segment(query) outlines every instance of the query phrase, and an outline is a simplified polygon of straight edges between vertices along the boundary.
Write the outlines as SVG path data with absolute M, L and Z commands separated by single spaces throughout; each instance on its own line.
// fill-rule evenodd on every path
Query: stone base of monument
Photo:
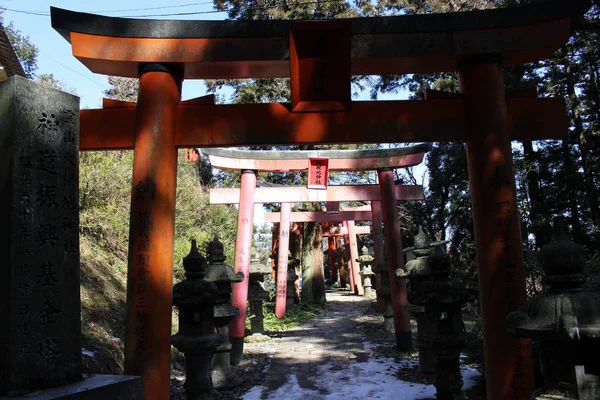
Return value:
M 33 392 L 21 397 L 11 398 L 12 399 L 43 400 L 64 399 L 75 400 L 79 399 L 92 400 L 103 400 L 107 399 L 116 400 L 140 400 L 143 398 L 142 393 L 142 382 L 141 377 L 135 376 L 113 375 L 89 375 L 81 381 L 71 384 L 59 387 Z

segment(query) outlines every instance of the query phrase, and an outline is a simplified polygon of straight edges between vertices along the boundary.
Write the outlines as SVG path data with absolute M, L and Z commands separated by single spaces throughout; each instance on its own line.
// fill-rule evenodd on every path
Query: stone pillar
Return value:
M 396 270 L 403 269 L 404 266 L 397 203 L 394 190 L 394 180 L 393 171 L 388 168 L 378 170 L 378 175 L 381 193 L 385 238 L 392 303 L 393 308 L 397 350 L 400 351 L 409 351 L 412 347 L 412 339 L 409 315 L 406 309 L 407 301 L 406 284 L 404 280 L 396 277 Z
M 180 99 L 181 73 L 161 64 L 148 64 L 140 68 L 140 82 L 137 108 L 130 224 L 127 289 L 127 309 L 124 370 L 126 374 L 143 376 L 144 398 L 165 399 L 169 398 L 171 336 L 172 289 L 176 184 L 177 172 L 177 150 L 175 146 L 175 129 L 176 109 Z
M 360 265 L 357 260 L 359 255 L 358 252 L 357 238 L 354 221 L 347 221 L 348 232 L 350 248 L 350 252 L 352 263 L 352 274 L 354 282 L 353 290 L 356 295 L 363 296 L 364 292 L 360 275 Z
M 231 321 L 229 326 L 230 342 L 232 346 L 230 353 L 230 360 L 232 365 L 238 365 L 243 355 L 243 351 L 245 328 L 245 324 L 248 290 L 248 273 L 252 240 L 253 228 L 254 204 L 254 194 L 256 186 L 256 171 L 250 170 L 244 170 L 241 177 L 240 196 L 237 230 L 234 269 L 236 273 L 240 272 L 244 274 L 244 278 L 241 282 L 233 284 L 232 289 L 232 305 L 239 309 L 239 314 Z
M 406 272 L 409 284 L 408 291 L 408 299 L 410 303 L 408 309 L 417 321 L 417 345 L 419 352 L 419 374 L 423 376 L 434 376 L 436 368 L 436 360 L 430 345 L 427 341 L 435 331 L 436 327 L 436 321 L 428 316 L 425 311 L 424 300 L 426 297 L 421 291 L 422 283 L 431 280 L 431 269 L 429 263 L 429 257 L 431 253 L 430 242 L 420 226 L 419 231 L 415 238 L 414 248 L 413 252 L 417 258 L 411 260 L 406 263 Z
M 260 264 L 255 254 L 253 256 L 249 269 L 250 276 L 249 285 L 249 296 L 251 331 L 252 334 L 260 334 L 264 333 L 264 325 L 263 302 L 268 299 L 269 293 L 262 288 L 261 284 L 264 280 L 265 275 L 270 274 L 271 270 L 270 266 Z
M 383 221 L 382 216 L 381 201 L 372 201 L 371 203 L 373 240 L 374 254 L 374 265 L 383 264 L 384 256 L 384 249 L 383 245 L 384 241 L 383 230 Z M 384 310 L 385 302 L 382 293 L 380 293 L 382 285 L 382 275 L 373 268 L 376 273 L 377 306 L 377 312 L 382 313 Z
M 525 304 L 525 276 L 522 253 L 520 228 L 512 162 L 512 155 L 508 129 L 507 109 L 500 56 L 490 56 L 465 60 L 459 66 L 459 85 L 464 101 L 468 135 L 467 144 L 467 154 L 476 248 L 486 367 L 486 382 L 488 399 L 529 399 L 533 388 L 531 345 L 527 339 L 512 338 L 504 328 L 504 322 L 508 314 Z
M 347 263 L 346 262 L 347 268 L 347 278 L 350 285 L 351 291 L 355 291 L 355 286 L 354 275 L 353 270 L 355 266 L 352 260 L 350 241 L 349 235 L 345 233 L 344 238 L 344 247 L 346 259 Z M 343 221 L 343 226 L 348 232 L 348 226 L 347 221 Z
M 286 293 L 286 309 L 288 309 L 295 304 L 295 284 L 299 277 L 296 273 L 296 268 L 300 263 L 298 259 L 293 258 L 291 251 L 288 251 L 287 275 L 287 279 L 286 284 L 287 284 Z
M 79 98 L 20 77 L 15 76 L 0 84 L 0 117 L 2 124 L 0 131 L 0 249 L 3 277 L 0 281 L 0 396 L 19 394 L 81 379 L 80 282 L 79 271 L 78 158 Z
M 245 279 L 242 272 L 235 273 L 233 268 L 225 263 L 226 258 L 223 246 L 215 233 L 213 241 L 208 244 L 207 249 L 207 254 L 208 264 L 206 268 L 206 280 L 215 284 L 219 290 L 219 296 L 215 299 L 214 316 L 215 331 L 223 337 L 223 343 L 216 349 L 212 359 L 212 378 L 214 387 L 221 389 L 235 387 L 240 383 L 231 371 L 230 364 L 230 353 L 232 346 L 229 340 L 229 322 L 239 314 L 239 310 L 232 305 L 232 284 L 241 282 Z
M 278 318 L 283 318 L 285 314 L 288 271 L 289 230 L 290 224 L 291 203 L 281 203 L 280 216 L 279 245 L 278 249 L 277 270 L 276 302 L 275 313 Z
M 363 281 L 364 294 L 366 298 L 372 298 L 372 289 L 371 276 L 375 275 L 371 269 L 371 265 L 374 259 L 368 252 L 368 249 L 365 245 L 361 250 L 361 254 L 356 261 L 358 262 L 361 267 L 359 274 Z

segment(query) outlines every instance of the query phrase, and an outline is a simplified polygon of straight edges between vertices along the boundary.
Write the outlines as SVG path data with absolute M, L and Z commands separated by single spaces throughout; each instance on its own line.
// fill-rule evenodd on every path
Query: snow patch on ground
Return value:
M 435 398 L 435 386 L 403 381 L 397 378 L 395 374 L 399 368 L 412 367 L 418 365 L 417 361 L 407 360 L 396 363 L 393 358 L 378 356 L 370 356 L 367 362 L 350 364 L 347 368 L 340 370 L 338 366 L 329 363 L 318 366 L 316 372 L 311 373 L 311 381 L 317 389 L 312 388 L 302 388 L 295 374 L 287 375 L 286 383 L 275 391 L 264 393 L 267 397 L 262 397 L 264 386 L 255 386 L 241 397 L 245 400 L 277 399 L 296 400 L 311 400 L 315 399 L 338 400 L 364 400 L 365 398 L 414 400 L 426 398 Z M 461 367 L 464 384 L 463 389 L 468 389 L 476 383 L 476 378 L 481 375 L 475 370 L 468 367 Z

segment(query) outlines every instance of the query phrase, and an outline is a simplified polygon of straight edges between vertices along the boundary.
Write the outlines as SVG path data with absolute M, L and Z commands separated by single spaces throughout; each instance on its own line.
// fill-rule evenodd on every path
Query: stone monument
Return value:
M 368 252 L 368 248 L 364 245 L 361 250 L 361 254 L 357 260 L 361 268 L 359 274 L 363 280 L 362 284 L 364 289 L 364 297 L 369 298 L 373 297 L 372 287 L 371 276 L 375 275 L 371 268 L 371 264 L 374 259 Z
M 79 261 L 78 162 L 79 98 L 17 76 L 0 84 L 0 117 L 2 124 L 0 135 L 0 251 L 3 258 L 3 278 L 0 283 L 0 396 L 25 392 L 59 385 L 82 379 L 82 369 L 80 336 L 81 329 Z
M 214 321 L 216 332 L 220 334 L 223 338 L 223 343 L 216 349 L 212 359 L 212 372 L 213 386 L 220 389 L 233 387 L 239 384 L 232 375 L 230 365 L 230 353 L 232 346 L 229 340 L 229 323 L 233 318 L 239 314 L 239 310 L 232 305 L 232 283 L 238 283 L 244 280 L 244 274 L 241 272 L 235 273 L 232 267 L 224 263 L 226 258 L 223 245 L 215 233 L 213 241 L 207 245 L 207 256 L 208 262 L 207 269 L 206 280 L 215 284 L 219 290 L 219 295 L 216 301 L 214 309 Z
M 466 343 L 466 334 L 462 316 L 462 305 L 472 300 L 471 294 L 463 283 L 450 278 L 450 257 L 438 245 L 429 257 L 429 266 L 431 270 L 431 279 L 420 283 L 418 304 L 424 304 L 426 317 L 433 321 L 433 329 L 422 336 L 424 341 L 436 358 L 435 377 L 436 397 L 441 400 L 460 398 L 463 382 L 460 370 L 460 354 Z
M 415 238 L 414 248 L 411 252 L 416 256 L 406 263 L 406 271 L 408 279 L 408 290 L 407 295 L 409 303 L 408 311 L 414 316 L 417 322 L 417 346 L 419 350 L 419 374 L 423 376 L 432 376 L 435 374 L 436 360 L 430 346 L 425 342 L 425 338 L 431 335 L 435 330 L 435 320 L 428 318 L 425 312 L 424 302 L 420 301 L 426 299 L 421 292 L 422 283 L 431 279 L 431 269 L 429 263 L 429 257 L 432 251 L 428 237 L 419 226 L 419 231 Z
M 196 241 L 192 240 L 191 252 L 183 259 L 186 279 L 173 286 L 173 305 L 179 308 L 179 332 L 172 336 L 172 345 L 185 355 L 186 365 L 186 380 L 184 387 L 188 399 L 209 399 L 213 385 L 211 375 L 211 361 L 214 351 L 227 339 L 215 332 L 214 311 L 215 303 L 220 295 L 219 290 L 215 284 L 206 280 L 206 260 L 197 250 Z
M 373 269 L 374 273 L 380 274 L 380 281 L 381 285 L 377 289 L 378 293 L 384 300 L 384 307 L 383 311 L 384 323 L 384 329 L 388 332 L 393 333 L 395 332 L 394 321 L 394 317 L 391 296 L 391 289 L 388 270 L 387 263 L 387 255 L 384 254 L 383 262 L 377 263 Z
M 249 292 L 248 296 L 251 318 L 250 316 L 251 330 L 252 334 L 264 334 L 264 323 L 263 302 L 269 299 L 269 293 L 265 290 L 261 284 L 264 280 L 265 275 L 271 272 L 271 267 L 260 263 L 256 253 L 253 252 L 249 269 Z
M 570 241 L 564 236 L 560 223 L 556 223 L 554 236 L 550 243 L 541 250 L 539 256 L 540 262 L 545 274 L 544 282 L 548 288 L 546 292 L 530 300 L 526 307 L 507 315 L 508 330 L 516 336 L 530 338 L 539 344 L 541 369 L 545 382 L 544 387 L 535 392 L 531 399 L 547 399 L 552 398 L 590 400 L 600 398 L 600 362 L 598 358 L 600 351 L 600 293 L 584 291 L 582 286 L 586 280 L 583 273 L 586 259 L 583 247 Z

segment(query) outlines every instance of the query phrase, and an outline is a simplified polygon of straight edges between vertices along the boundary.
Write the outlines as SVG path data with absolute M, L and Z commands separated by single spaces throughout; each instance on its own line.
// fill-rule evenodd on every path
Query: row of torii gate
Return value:
M 354 220 L 373 220 L 373 227 L 384 224 L 389 274 L 395 277 L 395 271 L 404 266 L 397 203 L 401 200 L 423 200 L 423 188 L 419 185 L 395 185 L 393 169 L 411 167 L 421 163 L 431 145 L 424 144 L 403 148 L 384 150 L 290 151 L 286 152 L 268 151 L 240 151 L 224 149 L 204 149 L 204 153 L 209 155 L 211 165 L 216 168 L 242 171 L 240 189 L 210 189 L 210 204 L 239 204 L 237 235 L 234 265 L 236 272 L 243 272 L 246 277 L 244 282 L 233 284 L 232 304 L 241 311 L 230 324 L 231 358 L 235 364 L 241 359 L 243 349 L 249 269 L 253 227 L 254 205 L 262 203 L 280 203 L 279 224 L 279 246 L 277 268 L 277 292 L 275 313 L 281 319 L 285 314 L 288 258 L 290 235 L 291 211 L 291 203 L 320 202 L 331 204 L 342 202 L 371 201 L 371 216 L 366 218 L 354 212 L 349 215 L 319 215 L 320 213 L 304 214 L 304 219 L 311 218 L 315 221 L 344 221 L 352 253 L 350 263 L 358 258 Z M 407 299 L 404 279 L 390 279 L 397 348 L 401 351 L 408 351 L 412 345 L 409 316 L 406 310 Z M 293 172 L 308 171 L 308 187 L 256 187 L 256 172 Z M 327 186 L 328 171 L 370 171 L 377 170 L 379 185 L 342 186 Z M 363 295 L 363 290 L 356 265 L 350 279 L 356 294 Z M 381 240 L 375 240 L 378 262 L 383 262 L 383 249 Z M 374 228 L 376 235 L 380 235 L 380 228 Z
M 466 141 L 483 324 L 488 399 L 527 399 L 533 387 L 530 341 L 510 337 L 503 326 L 507 314 L 525 303 L 525 281 L 519 222 L 512 165 L 510 140 L 534 140 L 567 137 L 567 122 L 564 99 L 537 98 L 534 91 L 505 94 L 502 68 L 548 58 L 570 38 L 573 25 L 590 6 L 587 0 L 548 0 L 520 7 L 469 12 L 320 21 L 170 21 L 115 18 L 51 8 L 52 26 L 71 43 L 73 55 L 94 73 L 140 78 L 138 104 L 106 101 L 103 109 L 80 112 L 80 150 L 134 149 L 127 298 L 128 316 L 125 343 L 125 373 L 143 376 L 145 398 L 168 399 L 169 391 L 172 280 L 177 148 L 266 145 Z M 429 92 L 425 100 L 373 102 L 351 101 L 351 75 L 458 72 L 460 94 Z M 291 103 L 215 105 L 213 96 L 181 102 L 182 79 L 229 79 L 290 77 L 291 81 Z M 390 173 L 381 175 L 382 199 L 394 199 Z M 241 193 L 251 190 L 255 183 L 246 178 Z M 399 230 L 398 224 L 388 214 L 386 226 Z M 401 265 L 401 252 L 389 262 Z M 137 279 L 142 270 L 145 281 Z

